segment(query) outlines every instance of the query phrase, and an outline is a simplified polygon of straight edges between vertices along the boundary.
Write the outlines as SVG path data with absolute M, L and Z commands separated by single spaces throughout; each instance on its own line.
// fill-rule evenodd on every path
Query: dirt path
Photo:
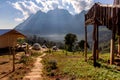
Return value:
M 26 75 L 23 79 L 24 80 L 42 80 L 42 75 L 41 77 L 42 73 L 42 69 L 43 67 L 41 62 L 39 61 L 41 61 L 43 56 L 45 56 L 45 52 L 44 54 L 38 57 L 37 58 L 35 64 L 34 62 L 34 66 L 31 70 L 31 72 Z

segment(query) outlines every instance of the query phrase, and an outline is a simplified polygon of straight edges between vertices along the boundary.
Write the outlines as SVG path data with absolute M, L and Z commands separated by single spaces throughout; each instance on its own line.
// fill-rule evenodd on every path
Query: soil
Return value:
M 7 55 L 7 53 L 4 55 L 0 55 L 0 80 L 8 80 L 8 79 L 11 74 L 12 72 L 13 74 L 13 61 L 12 63 L 13 59 L 12 55 L 9 55 L 9 52 Z M 16 69 L 22 66 L 22 64 L 18 64 L 17 62 L 19 61 L 17 57 L 16 59 L 15 62 L 16 62 L 15 67 Z M 20 56 L 21 55 L 24 53 L 18 53 L 20 54 L 16 54 L 16 57 Z

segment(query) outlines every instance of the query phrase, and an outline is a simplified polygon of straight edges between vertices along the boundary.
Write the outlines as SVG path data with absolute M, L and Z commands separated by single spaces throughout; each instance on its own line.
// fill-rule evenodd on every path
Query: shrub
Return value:
M 52 70 L 57 69 L 57 62 L 55 60 L 52 60 L 48 61 L 48 68 L 50 68 Z
M 32 57 L 30 56 L 23 55 L 20 60 L 20 63 L 22 63 L 26 65 L 30 63 L 32 61 Z
M 35 52 L 31 54 L 31 56 L 36 57 L 40 56 L 42 54 L 39 52 Z
M 54 76 L 55 72 L 55 71 L 57 68 L 57 61 L 55 60 L 49 60 L 51 61 L 47 61 L 43 62 L 47 65 L 45 65 L 45 69 L 47 73 L 47 75 L 52 76 Z

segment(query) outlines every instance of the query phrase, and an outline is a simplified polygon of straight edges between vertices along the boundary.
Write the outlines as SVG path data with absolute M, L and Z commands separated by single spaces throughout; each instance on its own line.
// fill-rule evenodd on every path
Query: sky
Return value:
M 88 10 L 94 3 L 99 2 L 103 4 L 113 4 L 113 0 L 0 0 L 0 29 L 12 29 L 16 27 L 18 25 L 27 19 L 31 14 L 35 14 L 37 11 L 41 10 L 41 11 L 46 13 L 47 11 L 56 9 L 57 8 L 61 9 L 65 9 L 69 11 L 72 15 L 78 14 L 83 10 Z

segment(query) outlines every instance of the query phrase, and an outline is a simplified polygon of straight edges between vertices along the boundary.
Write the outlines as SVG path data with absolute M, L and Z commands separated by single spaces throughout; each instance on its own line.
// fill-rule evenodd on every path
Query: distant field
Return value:
M 108 53 L 100 54 L 100 59 L 98 61 L 101 65 L 101 67 L 94 68 L 93 65 L 93 64 L 92 60 L 88 60 L 88 62 L 86 62 L 84 61 L 84 57 L 82 53 L 74 53 L 74 54 L 69 52 L 67 56 L 66 57 L 65 52 L 61 51 L 57 51 L 59 52 L 47 53 L 48 54 L 44 57 L 43 62 L 44 66 L 45 64 L 44 69 L 43 73 L 47 75 L 42 75 L 44 76 L 44 80 L 52 80 L 56 79 L 65 80 L 120 80 L 120 71 L 116 70 L 118 69 L 120 68 L 120 67 L 119 67 L 115 65 L 109 65 L 108 61 L 109 59 L 109 55 Z M 57 63 L 57 68 L 54 69 L 53 67 L 55 67 L 54 63 Z M 93 54 L 89 53 L 88 55 L 89 57 Z M 52 62 L 52 64 L 48 64 L 51 62 Z

